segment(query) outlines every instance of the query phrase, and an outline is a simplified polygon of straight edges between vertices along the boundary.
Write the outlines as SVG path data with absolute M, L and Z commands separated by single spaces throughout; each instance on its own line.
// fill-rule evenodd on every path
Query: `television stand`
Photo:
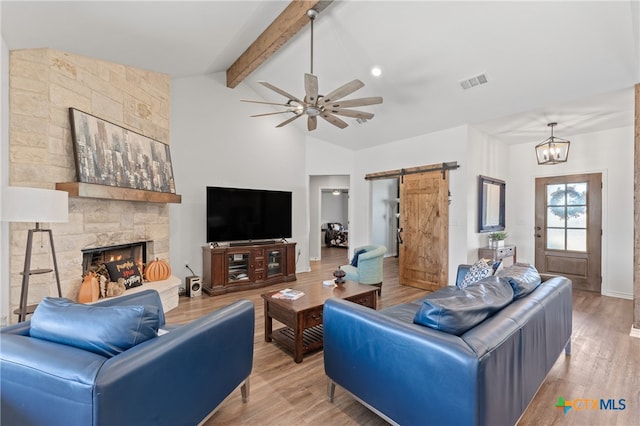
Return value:
M 203 291 L 210 296 L 249 289 L 258 288 L 274 284 L 296 280 L 295 270 L 296 266 L 296 243 L 287 243 L 271 241 L 257 241 L 255 242 L 246 242 L 236 246 L 216 247 L 209 245 L 203 247 Z

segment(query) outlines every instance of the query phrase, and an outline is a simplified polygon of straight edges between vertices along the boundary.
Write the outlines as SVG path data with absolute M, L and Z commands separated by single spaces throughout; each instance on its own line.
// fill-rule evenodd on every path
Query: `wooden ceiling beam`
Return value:
M 227 87 L 234 88 L 296 34 L 310 22 L 306 14 L 308 10 L 313 8 L 320 12 L 326 8 L 334 0 L 293 0 L 285 9 L 245 51 L 238 58 L 226 71 Z

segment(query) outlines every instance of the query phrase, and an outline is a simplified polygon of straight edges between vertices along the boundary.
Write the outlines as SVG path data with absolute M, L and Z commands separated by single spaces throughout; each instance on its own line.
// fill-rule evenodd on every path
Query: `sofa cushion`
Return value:
M 424 300 L 414 318 L 414 323 L 430 327 L 451 334 L 460 335 L 481 322 L 513 301 L 513 289 L 505 280 L 491 275 L 463 289 L 452 286 L 448 286 L 428 295 Z
M 500 277 L 504 277 L 509 283 L 513 289 L 514 293 L 514 299 L 518 299 L 530 293 L 538 287 L 541 283 L 541 278 L 536 268 L 529 264 L 517 263 L 517 264 L 506 267 L 499 271 L 496 275 Z
M 159 325 L 159 317 L 158 306 L 116 306 L 106 307 L 78 304 L 69 299 L 46 297 L 37 307 L 31 319 L 30 335 L 35 338 L 46 340 L 86 350 L 108 357 L 114 356 L 138 344 L 156 336 Z
M 465 288 L 470 285 L 480 280 L 493 274 L 493 270 L 492 266 L 483 259 L 480 259 L 472 265 L 462 281 L 458 283 L 458 287 Z

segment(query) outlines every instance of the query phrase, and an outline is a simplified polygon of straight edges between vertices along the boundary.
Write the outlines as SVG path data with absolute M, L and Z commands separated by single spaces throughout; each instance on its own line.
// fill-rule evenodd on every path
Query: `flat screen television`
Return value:
M 218 187 L 207 187 L 206 198 L 207 242 L 243 241 L 268 240 L 274 239 L 291 238 L 292 234 L 292 192 L 279 191 Z

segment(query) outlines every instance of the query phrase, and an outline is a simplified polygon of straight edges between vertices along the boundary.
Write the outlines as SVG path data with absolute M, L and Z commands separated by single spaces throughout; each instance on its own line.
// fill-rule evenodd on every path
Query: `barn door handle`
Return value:
M 401 234 L 403 230 L 403 228 L 398 228 L 397 231 L 397 240 L 399 244 L 403 244 L 403 240 L 402 239 Z

